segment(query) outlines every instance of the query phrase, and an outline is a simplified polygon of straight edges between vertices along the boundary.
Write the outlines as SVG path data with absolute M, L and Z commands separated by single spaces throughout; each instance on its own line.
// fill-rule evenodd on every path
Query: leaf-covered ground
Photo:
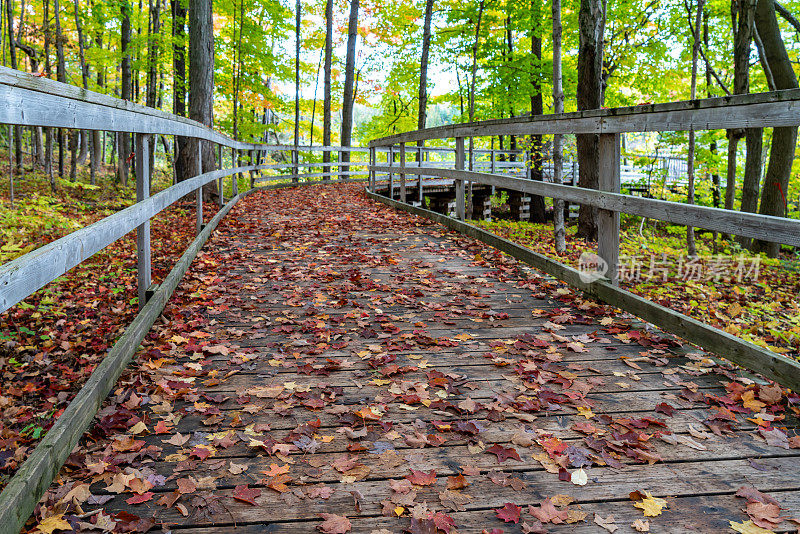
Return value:
M 690 263 L 686 255 L 685 228 L 658 224 L 655 228 L 650 224 L 640 233 L 639 219 L 629 218 L 623 228 L 620 255 L 625 260 L 620 283 L 622 287 L 665 306 L 695 318 L 769 349 L 796 358 L 800 356 L 800 256 L 785 256 L 779 260 L 753 255 L 728 241 L 718 241 L 718 249 L 713 250 L 710 234 L 698 235 L 698 259 Z M 555 252 L 552 225 L 498 220 L 492 222 L 475 221 L 479 226 L 566 264 L 577 267 L 580 255 L 585 251 L 596 251 L 596 244 L 574 237 L 575 226 L 568 227 L 566 255 L 560 256 Z
M 2 488 L 61 413 L 138 311 L 136 277 L 135 232 L 134 231 L 0 316 L 0 488 Z M 17 202 L 13 209 L 5 200 L 0 206 L 0 257 L 3 263 L 126 207 L 134 200 L 129 189 L 119 189 L 104 175 L 101 186 L 93 187 L 81 182 L 74 184 L 62 181 L 60 194 L 52 195 L 43 176 L 28 176 L 17 185 Z M 194 211 L 190 202 L 167 209 L 155 217 L 151 224 L 154 283 L 162 280 L 194 237 Z M 217 208 L 207 205 L 205 217 L 212 218 Z
M 255 193 L 231 211 L 194 264 L 139 353 L 30 520 L 29 531 L 143 532 L 152 529 L 218 532 L 420 533 L 716 531 L 761 532 L 793 528 L 800 506 L 796 396 L 770 383 L 756 383 L 700 354 L 682 352 L 677 342 L 650 329 L 632 326 L 614 309 L 591 302 L 487 247 L 367 200 L 356 184 Z

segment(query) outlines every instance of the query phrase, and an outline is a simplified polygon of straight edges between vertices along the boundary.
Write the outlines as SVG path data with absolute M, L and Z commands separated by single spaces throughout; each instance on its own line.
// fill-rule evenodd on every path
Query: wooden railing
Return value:
M 732 361 L 796 390 L 800 390 L 800 364 L 793 359 L 781 356 L 619 288 L 617 279 L 620 237 L 620 212 L 776 243 L 800 246 L 800 221 L 783 218 L 626 195 L 620 193 L 620 135 L 625 132 L 677 131 L 790 126 L 800 125 L 800 89 L 702 100 L 458 124 L 403 133 L 371 141 L 369 194 L 377 200 L 439 221 L 448 226 L 498 247 L 566 282 Z M 608 264 L 608 277 L 588 282 L 574 269 L 465 223 L 465 186 L 468 182 L 557 199 L 598 208 L 598 256 Z M 508 135 L 547 135 L 552 134 L 599 134 L 599 190 L 526 179 L 498 174 L 466 170 L 465 139 Z M 405 194 L 406 175 L 421 175 L 452 179 L 455 187 L 456 219 L 422 209 L 419 203 L 424 194 L 425 180 L 419 180 L 416 207 L 410 204 Z M 423 168 L 406 164 L 406 152 L 417 148 L 409 143 L 454 139 L 456 157 L 453 167 Z M 377 173 L 389 173 L 391 182 L 383 194 L 378 194 Z M 399 175 L 401 197 L 395 201 L 393 175 Z M 388 154 L 385 165 L 377 162 L 380 152 Z M 399 165 L 395 163 L 394 153 L 400 153 Z
M 252 191 L 254 183 L 283 181 L 270 187 L 292 186 L 312 177 L 347 179 L 368 171 L 349 171 L 350 166 L 365 166 L 367 162 L 336 163 L 338 170 L 319 173 L 299 174 L 300 166 L 314 167 L 324 164 L 300 161 L 301 155 L 332 151 L 358 154 L 368 149 L 343 147 L 276 146 L 237 141 L 192 120 L 75 87 L 0 67 L 0 124 L 19 126 L 122 132 L 134 135 L 134 168 L 138 201 L 129 207 L 0 266 L 0 314 L 135 229 L 137 245 L 139 313 L 0 495 L 0 533 L 18 532 L 80 438 L 157 318 L 194 258 L 219 222 L 239 200 Z M 154 216 L 190 193 L 195 193 L 197 236 L 171 271 L 158 286 L 151 285 L 150 220 Z M 170 135 L 188 138 L 187 149 L 198 151 L 196 175 L 149 197 L 150 171 L 149 136 Z M 203 142 L 216 145 L 215 158 L 222 165 L 224 149 L 230 149 L 229 167 L 202 173 Z M 221 208 L 208 224 L 204 224 L 202 187 L 215 183 Z M 250 190 L 238 191 L 239 177 L 250 172 Z M 223 181 L 230 178 L 232 197 L 225 203 Z M 278 155 L 290 163 L 266 164 L 267 155 Z M 287 175 L 255 176 L 275 170 L 290 170 Z

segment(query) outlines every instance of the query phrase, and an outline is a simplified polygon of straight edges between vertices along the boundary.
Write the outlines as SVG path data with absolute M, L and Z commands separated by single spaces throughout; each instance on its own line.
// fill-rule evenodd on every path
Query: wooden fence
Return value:
M 800 390 L 800 365 L 796 360 L 781 356 L 619 288 L 617 276 L 619 262 L 620 212 L 772 242 L 800 246 L 800 221 L 789 219 L 627 195 L 620 193 L 620 135 L 625 132 L 675 131 L 788 126 L 800 126 L 800 89 L 682 102 L 457 124 L 409 132 L 370 141 L 370 195 L 377 200 L 414 213 L 428 217 L 499 248 L 576 287 L 719 355 L 795 390 Z M 598 255 L 609 266 L 605 277 L 589 283 L 576 270 L 465 223 L 465 184 L 470 182 L 556 199 L 598 208 Z M 599 190 L 526 179 L 490 172 L 467 171 L 466 139 L 510 135 L 546 135 L 551 134 L 599 134 Z M 421 175 L 452 179 L 455 185 L 456 219 L 445 217 L 407 202 L 404 192 L 407 175 Z M 407 146 L 411 143 L 454 139 L 456 159 L 452 168 L 427 166 L 423 169 L 406 163 Z M 386 196 L 377 193 L 377 172 L 400 176 L 400 200 L 396 201 L 391 177 Z M 385 164 L 377 164 L 379 152 L 388 153 Z M 424 179 L 418 186 L 419 200 L 423 196 Z M 395 163 L 394 153 L 401 155 L 399 165 Z
M 29 253 L 0 267 L 0 314 L 133 230 L 137 238 L 139 314 L 8 484 L 0 496 L 0 534 L 18 532 L 82 435 L 159 315 L 191 263 L 218 223 L 241 198 L 253 191 L 252 185 L 264 181 L 283 181 L 265 188 L 301 185 L 300 178 L 345 178 L 367 172 L 343 170 L 345 163 L 335 172 L 299 174 L 298 167 L 320 165 L 300 162 L 301 155 L 327 151 L 359 153 L 369 149 L 252 144 L 234 140 L 194 121 L 111 97 L 6 68 L 0 67 L 0 124 L 30 127 L 41 127 L 120 132 L 134 134 L 134 170 L 136 178 L 137 202 L 131 206 Z M 190 193 L 195 193 L 197 236 L 160 286 L 151 286 L 150 218 Z M 194 176 L 149 197 L 150 173 L 149 135 L 170 135 L 188 138 L 187 148 L 198 152 L 198 161 L 202 162 L 203 142 L 216 145 L 215 158 L 222 164 L 223 149 L 230 149 L 230 167 L 203 173 L 199 165 Z M 208 224 L 204 226 L 202 187 L 216 183 L 221 209 Z M 250 172 L 250 190 L 238 192 L 238 178 Z M 225 202 L 223 183 L 224 179 L 232 179 L 232 198 Z M 282 155 L 273 159 L 290 159 L 288 164 L 265 164 L 268 154 Z M 290 170 L 291 174 L 260 177 L 255 176 L 276 169 Z

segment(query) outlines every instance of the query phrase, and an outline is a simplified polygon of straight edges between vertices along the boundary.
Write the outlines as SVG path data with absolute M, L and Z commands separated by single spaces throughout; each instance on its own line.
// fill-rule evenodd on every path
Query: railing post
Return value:
M 373 167 L 376 165 L 376 149 L 374 146 L 369 148 L 369 163 L 370 167 L 369 172 L 370 187 L 370 191 L 374 193 L 376 186 L 376 173 Z
M 406 176 L 405 172 L 400 172 L 400 179 L 401 182 L 400 187 L 400 198 L 401 202 L 406 203 Z M 406 145 L 404 142 L 400 144 L 400 165 L 404 168 L 406 164 Z
M 490 152 L 490 173 L 495 175 L 496 171 L 496 162 L 495 149 L 491 149 Z
M 423 198 L 423 176 L 424 175 L 420 174 L 417 176 L 418 180 L 418 200 L 420 207 L 424 207 Z M 424 157 L 424 153 L 422 147 L 418 146 L 416 150 L 417 150 L 417 158 L 418 166 L 422 169 L 422 161 Z
M 148 220 L 137 227 L 137 277 L 139 310 L 144 307 L 149 297 L 148 292 L 151 285 L 151 253 L 150 230 L 150 221 Z M 148 134 L 135 134 L 135 166 L 137 202 L 145 201 L 149 196 L 150 179 L 149 174 L 150 147 Z
M 390 170 L 388 176 L 388 197 L 394 200 L 394 176 L 391 170 L 394 160 L 393 144 L 388 147 L 387 159 Z
M 293 150 L 292 149 L 293 170 L 292 183 L 296 184 L 299 183 L 299 150 L 296 144 Z
M 237 173 L 232 175 L 233 181 L 232 193 L 233 197 L 238 196 L 238 184 L 239 174 Z M 238 167 L 238 154 L 236 149 L 232 147 L 231 150 L 231 154 L 232 168 Z
M 602 209 L 598 209 L 598 255 L 606 262 L 608 269 L 606 275 L 614 286 L 618 284 L 619 244 L 620 222 L 619 212 Z M 599 134 L 599 190 L 615 193 L 620 193 L 620 133 Z
M 456 217 L 460 220 L 465 220 L 465 196 L 464 179 L 456 179 L 455 183 L 456 205 Z M 465 164 L 465 153 L 464 138 L 456 138 L 456 147 L 454 168 L 457 170 L 464 170 Z
M 219 204 L 221 209 L 224 205 L 224 198 L 223 179 L 221 176 L 218 180 Z M 218 146 L 218 168 L 222 170 L 222 146 L 220 143 Z
M 196 233 L 199 235 L 202 230 L 204 225 L 203 210 L 203 186 L 199 186 L 196 191 Z M 202 140 L 197 139 L 197 176 L 203 175 L 202 168 L 203 170 L 202 159 Z

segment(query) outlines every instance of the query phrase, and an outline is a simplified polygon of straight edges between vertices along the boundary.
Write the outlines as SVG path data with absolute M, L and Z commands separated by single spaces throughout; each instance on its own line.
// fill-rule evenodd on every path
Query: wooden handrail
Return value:
M 514 254 L 559 277 L 564 281 L 605 301 L 637 315 L 666 330 L 677 334 L 732 361 L 793 388 L 800 387 L 796 372 L 800 364 L 685 316 L 619 289 L 617 278 L 619 258 L 619 213 L 625 213 L 772 242 L 800 246 L 800 221 L 784 218 L 620 194 L 620 136 L 622 132 L 671 131 L 790 126 L 800 125 L 800 89 L 681 102 L 457 124 L 403 133 L 370 141 L 370 196 L 377 198 L 377 173 L 388 173 L 388 204 L 445 222 L 449 226 Z M 464 223 L 464 182 L 473 182 L 519 192 L 561 199 L 598 208 L 598 254 L 607 265 L 607 275 L 596 282 L 577 281 L 574 269 L 531 252 L 521 252 L 506 242 L 501 242 Z M 489 173 L 464 171 L 464 138 L 536 134 L 599 134 L 599 190 L 518 178 L 497 174 L 494 159 Z M 391 155 L 398 144 L 402 152 L 409 142 L 451 139 L 457 143 L 454 168 L 396 165 L 390 155 L 385 166 L 377 163 L 376 152 L 388 150 Z M 418 207 L 422 201 L 426 175 L 453 179 L 456 198 L 456 219 L 439 216 Z M 415 208 L 405 202 L 406 177 L 418 174 Z M 394 174 L 400 177 L 400 202 L 396 201 Z
M 683 225 L 689 225 L 725 233 L 760 239 L 768 237 L 770 241 L 800 247 L 800 220 L 777 217 L 667 201 L 526 179 L 504 175 L 440 168 L 408 166 L 374 166 L 370 168 L 377 172 L 433 176 L 461 180 L 552 198 L 558 198 L 575 203 L 593 206 L 602 209 L 626 213 Z
M 677 102 L 534 116 L 482 121 L 449 125 L 419 130 L 383 137 L 370 141 L 369 147 L 385 147 L 397 144 L 438 139 L 499 136 L 504 135 L 601 134 L 632 132 L 677 131 L 749 128 L 800 125 L 800 88 L 770 92 Z

